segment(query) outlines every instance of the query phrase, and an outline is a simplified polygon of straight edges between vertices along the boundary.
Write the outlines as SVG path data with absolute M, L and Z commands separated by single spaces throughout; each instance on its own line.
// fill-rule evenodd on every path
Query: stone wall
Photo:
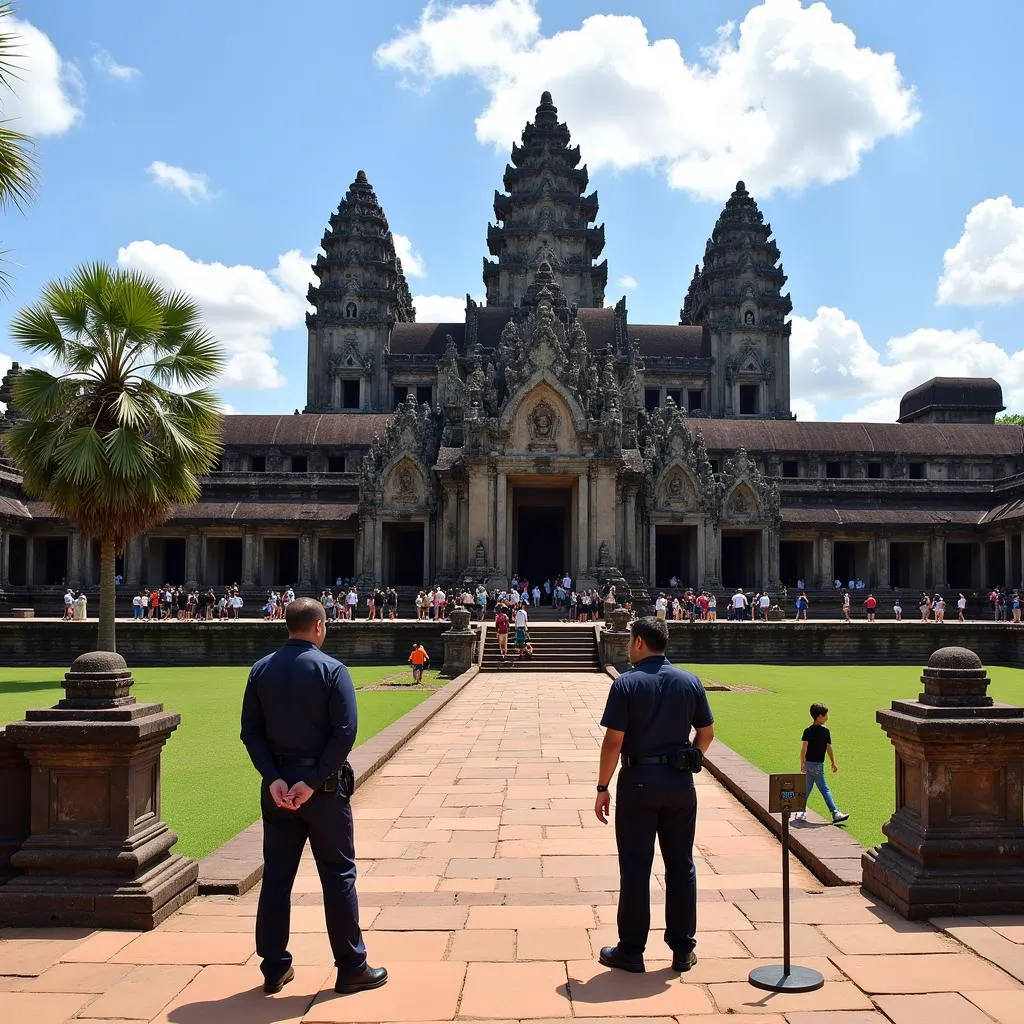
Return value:
M 131 667 L 207 665 L 229 666 L 246 665 L 275 650 L 286 638 L 284 623 L 240 620 L 236 622 L 117 623 L 117 648 Z M 450 628 L 447 622 L 437 623 L 411 621 L 387 623 L 360 622 L 329 625 L 324 650 L 351 665 L 405 664 L 413 644 L 420 641 L 429 653 L 433 667 L 440 667 L 443 661 L 442 633 Z M 24 620 L 0 622 L 0 666 L 68 666 L 80 654 L 95 647 L 96 622 L 72 623 Z
M 985 664 L 1019 667 L 1024 657 L 1024 630 L 1005 623 L 924 623 L 920 622 L 788 623 L 719 622 L 715 623 L 684 624 L 670 623 L 669 655 L 676 663 L 738 663 L 855 665 L 867 664 L 924 665 L 935 650 L 947 646 L 965 646 L 977 652 Z
M 940 625 L 906 622 L 845 623 L 745 623 L 670 624 L 670 656 L 675 662 L 850 665 L 861 664 L 924 665 L 935 649 L 957 644 L 975 650 L 986 664 L 1018 667 L 1024 662 L 1024 627 L 982 622 Z M 242 620 L 234 623 L 118 623 L 117 646 L 131 667 L 190 665 L 246 665 L 275 649 L 285 638 L 284 624 Z M 450 623 L 401 621 L 380 623 L 360 622 L 330 625 L 325 650 L 350 664 L 404 664 L 414 642 L 423 642 L 436 668 L 443 664 L 443 634 Z M 84 624 L 25 620 L 0 622 L 0 664 L 7 666 L 66 666 L 95 643 L 96 621 Z

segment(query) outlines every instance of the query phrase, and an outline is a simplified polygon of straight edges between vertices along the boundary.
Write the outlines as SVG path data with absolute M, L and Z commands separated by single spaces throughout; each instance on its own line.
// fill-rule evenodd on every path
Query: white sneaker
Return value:
M 839 824 L 848 820 L 850 816 L 849 814 L 837 810 L 832 817 L 833 824 Z
M 794 821 L 802 821 L 806 820 L 806 812 L 800 811 L 793 813 L 792 817 Z

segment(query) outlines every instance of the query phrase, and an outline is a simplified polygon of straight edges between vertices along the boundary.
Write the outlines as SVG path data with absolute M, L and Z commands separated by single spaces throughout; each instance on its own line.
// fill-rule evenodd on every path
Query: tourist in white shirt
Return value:
M 515 614 L 515 646 L 518 655 L 526 645 L 528 641 L 528 614 L 524 605 L 520 604 Z
M 667 611 L 668 603 L 664 593 L 660 593 L 655 603 L 656 619 L 665 620 Z
M 759 606 L 762 620 L 767 621 L 771 603 L 770 596 L 766 593 L 762 593 L 760 597 Z

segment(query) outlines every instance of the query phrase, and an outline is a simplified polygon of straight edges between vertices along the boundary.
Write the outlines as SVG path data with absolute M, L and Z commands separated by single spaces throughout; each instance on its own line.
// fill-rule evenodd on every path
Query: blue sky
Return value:
M 19 6 L 23 72 L 3 111 L 36 134 L 43 177 L 38 200 L 25 214 L 6 212 L 2 244 L 13 262 L 13 292 L 0 306 L 5 321 L 47 281 L 93 258 L 138 266 L 195 293 L 232 356 L 222 393 L 237 412 L 286 412 L 305 404 L 304 283 L 328 218 L 359 168 L 365 169 L 403 246 L 421 321 L 449 314 L 468 292 L 479 297 L 486 228 L 509 149 L 544 89 L 550 89 L 588 164 L 606 228 L 610 303 L 625 293 L 633 323 L 676 322 L 682 297 L 723 201 L 742 177 L 774 227 L 794 302 L 792 395 L 800 418 L 893 418 L 900 393 L 934 374 L 995 375 L 1011 408 L 1024 409 L 1024 355 L 1019 325 L 1024 286 L 1024 147 L 1016 106 L 1024 4 L 984 0 L 969 7 L 921 0 L 834 0 L 826 5 L 787 0 L 633 0 L 629 4 L 544 0 L 491 0 L 469 7 L 397 0 L 374 5 L 308 0 L 288 7 L 259 0 L 137 4 L 122 0 L 36 0 Z

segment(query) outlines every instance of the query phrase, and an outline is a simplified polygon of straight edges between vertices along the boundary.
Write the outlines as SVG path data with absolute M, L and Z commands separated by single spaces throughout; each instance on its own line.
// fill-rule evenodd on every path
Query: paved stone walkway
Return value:
M 781 959 L 781 863 L 778 843 L 705 773 L 699 776 L 699 965 L 683 980 L 671 972 L 660 933 L 652 933 L 645 976 L 606 971 L 594 962 L 598 946 L 614 942 L 616 875 L 613 832 L 592 817 L 593 786 L 607 676 L 581 674 L 554 677 L 521 673 L 480 675 L 355 796 L 363 921 L 372 963 L 387 965 L 392 981 L 376 992 L 336 997 L 316 872 L 307 858 L 296 883 L 292 946 L 297 979 L 274 998 L 261 995 L 252 934 L 257 896 L 199 898 L 153 933 L 68 930 L 0 930 L 0 1022 L 169 1021 L 181 1024 L 490 1020 L 631 1019 L 671 1024 L 692 1018 L 715 1024 L 883 1024 L 974 1024 L 1024 1021 L 1024 918 L 938 922 L 949 930 L 905 922 L 852 889 L 823 889 L 800 864 L 792 864 L 795 961 L 821 970 L 828 981 L 817 994 L 781 996 L 758 991 L 745 981 L 751 967 Z M 659 870 L 653 898 L 662 892 Z

